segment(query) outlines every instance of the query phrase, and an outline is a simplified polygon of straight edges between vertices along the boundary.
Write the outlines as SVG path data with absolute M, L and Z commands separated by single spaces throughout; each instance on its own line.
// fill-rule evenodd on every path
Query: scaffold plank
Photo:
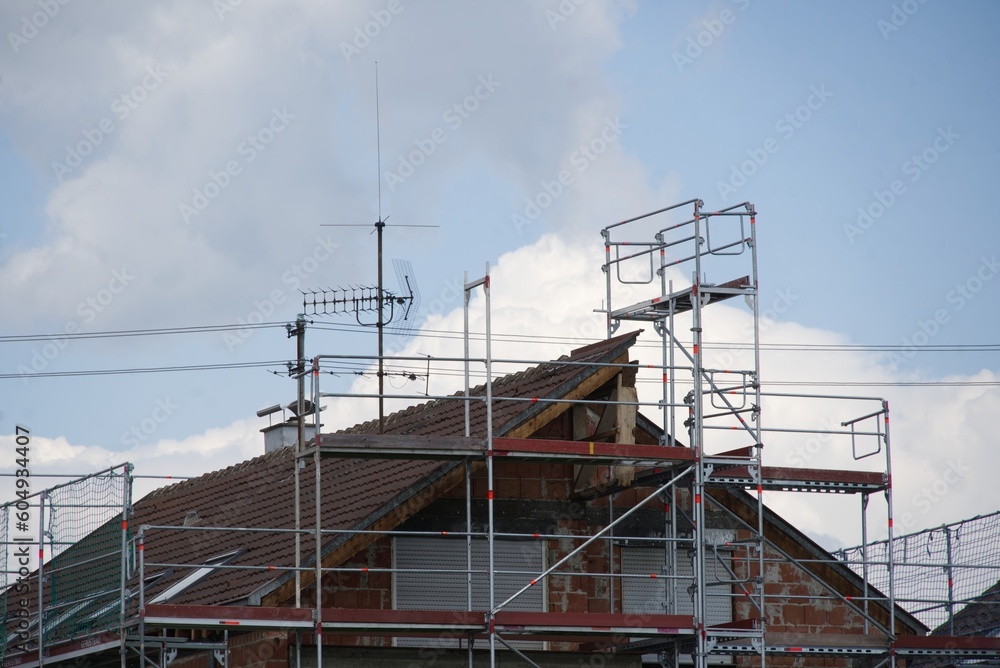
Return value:
M 894 647 L 898 655 L 914 656 L 919 655 L 940 655 L 973 657 L 974 656 L 1000 656 L 1000 637 L 948 636 L 935 636 L 901 636 L 896 639 Z
M 179 605 L 171 604 L 151 604 L 146 606 L 143 615 L 146 625 L 180 628 L 217 628 L 229 626 L 251 628 L 310 628 L 314 626 L 311 609 L 245 606 Z
M 624 308 L 612 311 L 610 315 L 612 320 L 634 320 L 655 321 L 660 320 L 669 314 L 673 304 L 673 314 L 679 314 L 693 310 L 693 302 L 694 286 L 685 289 L 640 302 Z M 708 295 L 710 302 L 724 301 L 740 294 L 748 294 L 752 287 L 748 275 L 719 284 L 702 284 L 697 287 L 702 295 Z
M 493 456 L 514 460 L 553 461 L 600 464 L 623 463 L 638 465 L 653 465 L 666 462 L 684 462 L 693 460 L 694 456 L 692 449 L 676 446 L 646 445 L 503 437 L 493 439 Z M 481 439 L 458 437 L 423 436 L 409 435 L 329 434 L 322 437 L 319 454 L 324 457 L 451 460 L 473 458 L 484 458 L 487 454 L 487 444 Z M 308 458 L 314 453 L 314 448 L 307 448 L 300 456 Z
M 761 471 L 761 482 L 763 489 L 774 491 L 807 491 L 853 493 L 877 491 L 884 489 L 887 483 L 886 474 L 879 472 L 779 467 L 762 466 Z M 757 484 L 747 466 L 719 468 L 706 480 L 706 484 L 736 486 L 752 490 Z
M 690 635 L 694 628 L 693 617 L 682 615 L 634 615 L 603 613 L 518 612 L 501 610 L 495 615 L 495 629 L 499 632 L 517 635 L 570 634 L 602 635 L 627 634 L 652 635 Z M 313 610 L 305 608 L 286 608 L 157 604 L 146 606 L 145 617 L 146 626 L 182 628 L 208 628 L 231 627 L 287 629 L 294 628 L 314 628 Z M 488 614 L 484 611 L 399 610 L 326 608 L 321 613 L 323 628 L 333 631 L 378 631 L 382 633 L 409 633 L 425 631 L 456 631 L 473 632 L 486 631 Z
M 105 651 L 114 648 L 118 648 L 121 644 L 120 636 L 116 633 L 110 632 L 102 633 L 45 647 L 45 663 L 52 663 L 65 661 Z M 37 651 L 7 655 L 3 661 L 4 668 L 16 666 L 20 668 L 33 668 L 38 665 Z
M 496 631 L 507 634 L 530 635 L 553 633 L 596 635 L 616 635 L 621 634 L 644 635 L 692 635 L 694 631 L 694 618 L 686 615 L 594 613 L 529 612 L 507 611 L 501 610 L 495 616 Z
M 460 459 L 485 456 L 485 448 L 482 439 L 451 436 L 433 436 L 382 434 L 325 434 L 321 436 L 320 455 L 326 457 L 445 460 Z M 305 448 L 301 456 L 310 457 L 314 452 L 314 448 Z
M 494 455 L 498 457 L 539 460 L 547 459 L 579 463 L 623 463 L 637 465 L 693 461 L 694 453 L 689 447 L 571 441 L 544 439 L 494 438 Z
M 481 631 L 487 628 L 485 612 L 469 611 L 411 610 L 355 609 L 328 608 L 322 610 L 322 621 L 325 629 L 340 631 L 349 630 L 356 631 L 377 630 L 384 633 L 391 632 L 438 631 Z

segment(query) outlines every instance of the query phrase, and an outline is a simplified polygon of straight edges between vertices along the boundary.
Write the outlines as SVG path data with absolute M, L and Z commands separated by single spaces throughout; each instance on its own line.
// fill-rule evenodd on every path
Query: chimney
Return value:
M 298 437 L 298 421 L 301 419 L 305 421 L 304 430 L 304 439 L 306 444 L 315 437 L 316 428 L 314 422 L 310 417 L 314 412 L 312 402 L 306 400 L 304 414 L 300 416 L 295 415 L 297 404 L 293 402 L 284 408 L 279 404 L 257 411 L 258 417 L 269 416 L 281 411 L 284 419 L 284 410 L 289 410 L 293 416 L 278 423 L 273 423 L 260 430 L 264 435 L 265 454 L 286 447 L 295 447 Z
M 293 447 L 297 444 L 298 432 L 298 418 L 292 417 L 286 421 L 266 427 L 260 430 L 264 434 L 265 454 L 284 447 Z M 310 419 L 305 422 L 304 437 L 306 444 L 315 437 L 315 426 Z

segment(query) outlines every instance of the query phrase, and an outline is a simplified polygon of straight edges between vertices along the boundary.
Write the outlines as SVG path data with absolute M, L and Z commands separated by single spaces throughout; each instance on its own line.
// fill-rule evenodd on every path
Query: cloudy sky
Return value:
M 764 316 L 762 378 L 775 391 L 886 397 L 891 403 L 897 525 L 914 530 L 999 509 L 1000 493 L 985 462 L 994 456 L 995 416 L 999 413 L 1000 231 L 991 199 L 1000 151 L 997 27 L 1000 7 L 991 2 L 618 2 L 555 0 L 486 2 L 194 0 L 134 3 L 11 0 L 0 5 L 0 285 L 0 431 L 11 473 L 16 424 L 31 429 L 36 473 L 83 473 L 130 460 L 139 475 L 192 475 L 235 463 L 263 450 L 256 409 L 294 398 L 294 384 L 283 373 L 295 350 L 283 327 L 302 310 L 300 290 L 375 284 L 375 220 L 385 215 L 386 286 L 398 289 L 391 259 L 410 261 L 422 302 L 388 346 L 406 356 L 460 355 L 462 273 L 478 278 L 491 262 L 495 355 L 520 359 L 544 359 L 605 335 L 601 227 L 691 197 L 714 209 L 750 200 L 757 208 L 760 303 Z M 857 498 L 797 501 L 767 500 L 829 546 L 856 542 L 856 531 L 838 519 Z M 818 428 L 863 414 L 877 403 L 767 401 L 763 425 Z M 308 333 L 307 354 L 374 355 L 375 334 L 348 316 L 318 318 Z M 705 325 L 715 362 L 745 367 L 748 308 L 735 303 L 716 306 Z M 848 467 L 849 444 L 808 444 L 777 434 L 765 456 L 770 463 Z M 462 380 L 440 363 L 398 363 L 387 381 L 400 394 L 455 391 Z M 374 376 L 344 362 L 322 381 L 331 392 L 372 391 Z M 372 403 L 331 401 L 324 420 L 333 428 L 373 418 Z M 636 354 L 655 362 L 659 340 L 648 326 Z M 378 60 L 381 171 L 377 161 L 375 74 Z M 659 389 L 651 376 L 640 385 L 643 400 L 656 401 Z M 482 301 L 472 302 L 473 331 L 483 332 Z M 107 374 L 111 371 L 191 367 L 214 369 Z M 723 269 L 707 280 L 735 279 Z

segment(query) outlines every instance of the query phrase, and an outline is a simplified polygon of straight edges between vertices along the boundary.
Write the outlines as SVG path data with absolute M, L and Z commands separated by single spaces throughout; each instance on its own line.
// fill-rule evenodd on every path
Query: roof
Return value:
M 945 623 L 934 630 L 931 635 L 940 636 L 961 636 L 1000 637 L 1000 579 L 995 584 L 973 599 L 963 608 L 953 615 L 952 625 Z
M 134 505 L 133 525 L 180 526 L 188 516 L 197 526 L 289 529 L 295 526 L 293 449 L 283 448 L 242 463 L 155 491 Z M 395 511 L 407 512 L 402 504 L 441 481 L 460 462 L 332 458 L 321 463 L 323 527 L 366 529 Z M 289 567 L 294 564 L 294 542 L 288 533 L 197 531 L 182 529 L 155 529 L 146 533 L 145 557 L 147 577 L 168 567 L 155 564 L 202 564 L 215 557 L 240 550 L 228 565 Z M 589 378 L 607 374 L 606 368 L 582 363 L 610 364 L 625 355 L 640 333 L 636 331 L 580 348 L 557 361 L 570 364 L 546 363 L 501 378 L 493 382 L 493 397 L 565 398 Z M 171 599 L 170 603 L 216 605 L 258 601 L 261 596 L 294 576 L 256 569 L 226 569 L 208 576 Z M 459 435 L 464 433 L 463 401 L 433 400 L 386 416 L 384 432 L 388 434 Z M 493 418 L 496 436 L 508 435 L 551 406 L 551 402 L 495 401 Z M 302 527 L 314 526 L 314 470 L 311 464 L 300 474 Z M 147 601 L 191 573 L 191 568 L 180 568 L 158 581 L 147 593 Z M 471 402 L 473 436 L 485 436 L 485 402 Z M 378 421 L 370 421 L 342 431 L 357 434 L 377 432 Z M 325 543 L 324 556 L 346 541 L 347 534 L 338 534 Z M 312 536 L 304 537 L 302 554 L 315 553 Z M 483 396 L 484 385 L 470 390 L 473 396 Z
M 930 635 L 947 637 L 966 636 L 983 638 L 990 637 L 995 638 L 1000 637 L 1000 579 L 995 584 L 976 597 L 962 609 L 954 614 L 951 625 L 946 622 L 932 631 Z M 956 665 L 956 659 L 948 657 L 920 657 L 908 660 L 907 665 L 917 668 L 944 668 Z M 967 665 L 965 661 L 957 665 Z

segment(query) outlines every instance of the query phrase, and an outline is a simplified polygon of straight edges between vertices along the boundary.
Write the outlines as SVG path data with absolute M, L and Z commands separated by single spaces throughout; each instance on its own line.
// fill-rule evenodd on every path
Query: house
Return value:
M 952 619 L 931 631 L 931 637 L 946 638 L 953 647 L 981 651 L 980 658 L 991 656 L 990 648 L 995 647 L 995 640 L 1000 638 L 1000 581 L 998 581 L 954 614 Z M 957 664 L 954 658 L 929 657 L 917 659 L 911 662 L 911 668 L 948 668 Z M 975 660 L 965 660 L 960 665 L 977 665 Z M 995 661 L 991 663 L 979 663 L 978 665 L 997 665 Z
M 691 486 L 683 482 L 695 459 L 690 448 L 669 438 L 634 406 L 635 367 L 629 353 L 640 332 L 628 333 L 575 350 L 566 357 L 497 379 L 492 383 L 493 451 L 486 454 L 486 402 L 469 400 L 471 435 L 464 437 L 465 405 L 461 393 L 387 415 L 383 436 L 374 420 L 322 438 L 297 460 L 293 447 L 282 447 L 232 467 L 159 489 L 134 504 L 129 529 L 135 553 L 125 591 L 124 661 L 137 666 L 140 651 L 152 661 L 187 667 L 316 665 L 317 637 L 322 637 L 323 661 L 345 666 L 400 665 L 487 665 L 490 638 L 501 665 L 512 665 L 525 656 L 542 665 L 639 665 L 645 662 L 690 660 L 699 632 L 711 637 L 721 661 L 740 665 L 760 662 L 759 641 L 766 640 L 769 665 L 802 665 L 804 649 L 838 665 L 862 665 L 894 646 L 881 628 L 893 623 L 898 638 L 922 636 L 928 629 L 869 587 L 868 624 L 862 612 L 863 580 L 800 531 L 764 507 L 764 542 L 754 542 L 759 508 L 746 467 L 732 466 L 707 483 L 704 572 L 697 573 Z M 46 622 L 46 665 L 86 659 L 93 666 L 122 661 L 116 615 L 97 628 L 93 621 L 107 615 L 121 596 L 99 597 Z M 299 533 L 301 570 L 294 573 L 296 460 L 300 490 L 300 525 L 305 532 L 315 525 L 314 481 L 322 492 L 321 588 L 315 588 L 315 534 Z M 847 482 L 834 472 L 771 469 L 763 482 L 776 489 L 807 478 L 821 484 L 882 485 L 884 480 L 859 474 Z M 705 625 L 695 624 L 696 582 L 706 589 Z M 37 666 L 31 651 L 6 657 L 5 666 Z M 64 564 L 85 554 L 72 548 L 59 556 Z M 318 596 L 321 625 L 313 618 Z M 755 602 L 763 591 L 763 615 Z M 494 582 L 490 588 L 491 541 Z M 484 386 L 469 393 L 481 399 Z

